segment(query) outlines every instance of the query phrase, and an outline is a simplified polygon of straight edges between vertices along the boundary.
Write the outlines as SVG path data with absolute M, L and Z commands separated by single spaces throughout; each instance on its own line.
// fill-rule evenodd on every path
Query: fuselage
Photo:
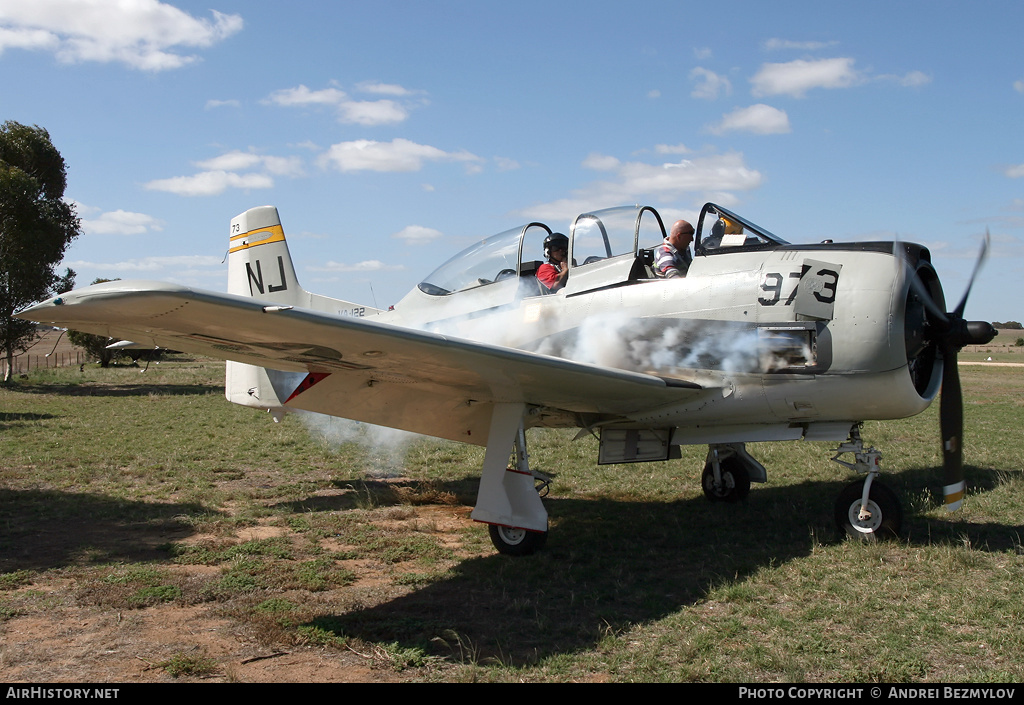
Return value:
M 929 357 L 929 369 L 912 377 L 909 341 L 907 307 L 912 298 L 908 280 L 914 270 L 938 285 L 924 248 L 890 243 L 828 243 L 800 246 L 761 240 L 752 246 L 698 250 L 685 278 L 661 279 L 639 265 L 641 257 L 631 252 L 570 268 L 567 287 L 553 294 L 540 294 L 520 261 L 516 268 L 520 276 L 479 278 L 471 286 L 453 292 L 423 285 L 374 320 L 603 366 L 630 370 L 702 385 L 710 392 L 616 422 L 625 426 L 675 428 L 679 441 L 706 442 L 711 429 L 734 428 L 748 441 L 753 427 L 760 428 L 764 439 L 813 437 L 815 430 L 842 440 L 856 420 L 905 418 L 923 411 L 934 397 L 941 381 L 941 364 Z

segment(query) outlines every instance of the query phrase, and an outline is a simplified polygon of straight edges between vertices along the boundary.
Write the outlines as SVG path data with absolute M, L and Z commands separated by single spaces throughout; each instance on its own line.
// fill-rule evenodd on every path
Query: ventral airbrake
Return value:
M 790 440 L 838 442 L 834 460 L 863 476 L 841 493 L 835 505 L 836 523 L 849 535 L 867 539 L 900 532 L 901 510 L 897 497 L 878 480 L 880 453 L 861 439 L 862 421 L 906 418 L 925 410 L 942 388 L 940 413 L 946 505 L 958 508 L 965 490 L 961 457 L 962 401 L 955 356 L 965 344 L 988 342 L 996 332 L 989 323 L 964 321 L 965 298 L 949 313 L 928 249 L 911 243 L 878 242 L 791 244 L 734 212 L 708 202 L 698 216 L 692 263 L 685 278 L 659 278 L 653 266 L 653 250 L 667 234 L 660 214 L 652 207 L 625 207 L 582 213 L 569 227 L 568 273 L 563 287 L 551 294 L 536 278 L 542 244 L 553 228 L 538 221 L 481 240 L 439 267 L 389 311 L 309 293 L 299 285 L 276 208 L 254 208 L 231 220 L 227 294 L 156 282 L 119 280 L 76 290 L 27 308 L 20 317 L 142 344 L 193 352 L 227 360 L 226 395 L 230 401 L 281 415 L 293 409 L 317 412 L 483 446 L 486 450 L 473 519 L 488 524 L 495 547 L 506 554 L 529 554 L 545 544 L 549 521 L 541 496 L 552 479 L 530 468 L 525 432 L 536 427 L 578 428 L 599 438 L 598 463 L 669 461 L 683 445 L 708 445 L 701 485 L 710 500 L 735 501 L 747 496 L 751 482 L 766 482 L 767 471 L 747 450 L 748 443 Z

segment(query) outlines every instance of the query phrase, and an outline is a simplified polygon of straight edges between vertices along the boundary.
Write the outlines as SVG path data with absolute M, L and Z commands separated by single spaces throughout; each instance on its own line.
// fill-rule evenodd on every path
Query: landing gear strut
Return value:
M 548 517 L 540 497 L 546 494 L 551 478 L 541 473 L 531 470 L 529 466 L 523 418 L 525 404 L 495 404 L 476 504 L 471 516 L 474 520 L 489 524 L 489 533 L 493 544 L 500 553 L 517 556 L 528 555 L 543 547 L 547 539 Z M 514 451 L 514 463 L 509 463 L 510 450 Z
M 840 494 L 834 509 L 834 516 L 838 529 L 846 535 L 862 541 L 871 541 L 897 537 L 901 530 L 903 513 L 899 500 L 895 493 L 876 479 L 880 472 L 881 453 L 872 447 L 865 448 L 859 432 L 859 426 L 855 425 L 851 430 L 849 441 L 841 444 L 832 460 L 867 477 L 862 481 L 858 480 L 847 486 Z M 854 462 L 846 462 L 838 459 L 843 453 L 854 453 Z

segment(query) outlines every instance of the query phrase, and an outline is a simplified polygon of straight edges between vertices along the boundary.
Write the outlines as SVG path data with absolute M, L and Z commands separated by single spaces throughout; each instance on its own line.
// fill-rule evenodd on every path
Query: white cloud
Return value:
M 920 71 L 914 70 L 902 76 L 897 76 L 896 79 L 901 86 L 910 87 L 915 87 L 925 85 L 932 81 L 932 77 Z
M 323 167 L 331 167 L 342 172 L 370 171 L 387 172 L 406 172 L 419 171 L 425 161 L 461 161 L 472 165 L 479 162 L 480 158 L 465 151 L 450 153 L 432 146 L 419 144 L 402 138 L 397 138 L 389 142 L 380 142 L 368 140 L 359 140 L 334 144 L 319 158 L 319 164 Z
M 334 109 L 341 123 L 369 126 L 396 124 L 408 119 L 409 111 L 408 106 L 391 99 L 383 99 L 368 101 L 355 100 L 344 91 L 335 86 L 319 90 L 312 90 L 303 84 L 293 88 L 283 89 L 274 92 L 262 102 L 286 107 L 326 106 Z M 419 93 L 394 84 L 364 83 L 358 85 L 357 89 L 365 92 L 396 97 L 405 97 Z
M 403 240 L 406 244 L 413 245 L 427 244 L 443 237 L 442 233 L 435 229 L 417 225 L 411 225 L 404 228 L 400 231 L 392 235 L 393 238 Z
M 1024 164 L 1020 164 L 1007 167 L 1004 169 L 1004 173 L 1007 177 L 1012 178 L 1020 178 L 1024 177 Z
M 194 163 L 202 172 L 189 176 L 181 176 L 151 181 L 143 186 L 148 190 L 168 192 L 184 196 L 207 196 L 218 195 L 229 189 L 265 189 L 274 187 L 274 176 L 298 177 L 304 174 L 302 160 L 297 157 L 279 157 L 235 150 L 212 158 Z M 238 173 L 252 169 L 259 171 L 251 173 Z
M 157 256 L 111 263 L 102 263 L 79 260 L 64 263 L 74 269 L 84 269 L 97 270 L 111 273 L 152 272 L 160 271 L 170 268 L 177 270 L 176 274 L 187 273 L 180 270 L 207 267 L 220 267 L 223 261 L 221 256 Z
M 241 101 L 234 99 L 223 100 L 209 99 L 205 105 L 205 109 L 209 110 L 224 107 L 233 107 L 237 108 L 241 107 Z
M 502 157 L 493 157 L 499 171 L 510 171 L 519 169 L 520 165 L 518 161 L 510 158 Z
M 12 28 L 5 26 L 0 26 L 0 53 L 7 49 L 44 50 L 56 50 L 60 44 L 60 40 L 58 36 L 48 31 L 21 27 Z M 8 23 L 5 14 L 0 14 L 0 22 Z
M 367 260 L 353 264 L 349 264 L 330 261 L 321 266 L 311 266 L 307 268 L 311 271 L 322 272 L 361 272 L 390 271 L 405 270 L 405 265 L 388 265 L 379 260 Z
M 719 134 L 732 131 L 749 132 L 757 134 L 782 134 L 791 132 L 788 116 L 785 111 L 763 104 L 757 104 L 746 108 L 741 108 L 725 115 L 719 123 L 709 128 L 712 133 Z
M 120 62 L 134 69 L 156 71 L 178 68 L 198 60 L 197 55 L 180 53 L 181 49 L 209 47 L 239 32 L 244 25 L 241 16 L 212 11 L 212 19 L 197 18 L 173 6 L 154 0 L 92 0 L 88 2 L 77 0 L 3 0 L 0 4 L 0 53 L 9 48 L 53 51 L 62 63 L 99 62 Z
M 582 163 L 582 167 L 598 171 L 611 171 L 617 169 L 621 163 L 616 157 L 595 153 L 591 153 Z
M 219 195 L 229 188 L 246 189 L 261 189 L 272 188 L 274 184 L 273 179 L 267 174 L 239 174 L 221 170 L 204 172 L 190 176 L 182 176 L 156 180 L 144 184 L 147 190 L 162 191 L 184 196 L 204 196 Z
M 357 90 L 368 93 L 396 96 L 408 96 L 419 92 L 407 89 L 400 85 L 375 82 L 363 82 L 356 85 Z
M 397 124 L 407 119 L 408 115 L 407 109 L 392 100 L 380 100 L 376 101 L 349 101 L 338 106 L 339 112 L 339 118 L 343 123 L 356 124 L 367 126 L 391 124 Z
M 727 78 L 702 67 L 696 67 L 690 73 L 691 80 L 699 81 L 691 93 L 691 97 L 708 100 L 715 100 L 721 95 L 730 95 L 732 90 L 731 83 Z
M 902 75 L 892 74 L 883 74 L 873 77 L 872 80 L 884 82 L 894 83 L 902 87 L 918 87 L 929 84 L 932 80 L 931 76 L 923 72 L 914 70 Z
M 1014 82 L 1013 86 L 1016 91 L 1020 93 L 1024 93 L 1024 80 L 1018 80 Z
M 249 169 L 259 164 L 261 158 L 256 154 L 237 151 L 233 151 L 208 160 L 196 162 L 196 166 L 202 169 L 210 171 L 218 170 L 235 171 Z
M 348 95 L 343 91 L 334 87 L 313 91 L 304 85 L 300 85 L 294 88 L 277 90 L 263 102 L 287 107 L 296 106 L 319 105 L 328 105 L 335 106 L 348 100 Z
M 101 213 L 97 218 L 83 218 L 81 222 L 82 228 L 87 234 L 106 235 L 137 235 L 152 231 L 159 231 L 163 229 L 163 222 L 146 214 L 131 212 L 120 210 Z
M 796 97 L 803 97 L 807 91 L 816 88 L 845 88 L 860 82 L 863 78 L 853 67 L 854 62 L 853 58 L 835 58 L 818 60 L 798 60 L 786 63 L 771 63 L 763 64 L 758 72 L 750 81 L 753 85 L 752 92 L 755 96 L 763 96 L 784 94 Z
M 546 220 L 558 220 L 571 218 L 581 212 L 626 203 L 673 203 L 689 194 L 705 195 L 711 192 L 730 198 L 732 192 L 758 188 L 762 181 L 761 173 L 746 166 L 740 153 L 719 154 L 660 164 L 651 164 L 640 162 L 621 162 L 612 170 L 613 176 L 608 180 L 596 182 L 574 191 L 570 197 L 520 210 L 521 215 Z M 600 163 L 599 155 L 592 155 L 587 160 Z
M 662 144 L 655 145 L 655 152 L 658 154 L 670 154 L 674 155 L 690 153 L 691 150 L 683 144 L 674 145 Z
M 301 160 L 296 157 L 279 157 L 264 155 L 259 155 L 252 152 L 243 152 L 235 150 L 213 158 L 195 163 L 197 167 L 205 171 L 221 171 L 236 172 L 259 167 L 272 174 L 287 176 L 299 176 L 303 173 Z
M 812 51 L 825 48 L 836 45 L 837 41 L 798 41 L 786 40 L 778 38 L 773 38 L 763 42 L 763 48 L 769 51 L 782 50 L 791 50 Z

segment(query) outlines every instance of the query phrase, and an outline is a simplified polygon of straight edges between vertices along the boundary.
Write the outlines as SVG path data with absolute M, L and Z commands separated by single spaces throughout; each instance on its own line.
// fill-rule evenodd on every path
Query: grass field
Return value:
M 118 682 L 176 680 L 267 681 L 840 681 L 931 682 L 1024 680 L 1024 441 L 1024 367 L 964 366 L 967 496 L 964 510 L 949 516 L 940 507 L 937 405 L 912 420 L 866 423 L 864 441 L 882 450 L 886 483 L 901 495 L 906 515 L 901 541 L 867 545 L 838 539 L 831 515 L 834 498 L 853 477 L 829 460 L 834 443 L 752 444 L 749 449 L 769 470 L 769 480 L 740 505 L 709 504 L 698 487 L 704 447 L 683 448 L 683 459 L 661 464 L 598 467 L 594 440 L 573 441 L 571 432 L 530 431 L 533 466 L 558 475 L 547 499 L 552 531 L 544 552 L 521 560 L 494 553 L 484 527 L 470 521 L 483 450 L 434 440 L 381 437 L 347 421 L 288 417 L 281 423 L 222 399 L 223 363 L 183 358 L 148 368 L 42 370 L 0 391 L 0 669 L 6 681 Z M 1006 341 L 964 355 L 964 359 L 1024 361 Z

